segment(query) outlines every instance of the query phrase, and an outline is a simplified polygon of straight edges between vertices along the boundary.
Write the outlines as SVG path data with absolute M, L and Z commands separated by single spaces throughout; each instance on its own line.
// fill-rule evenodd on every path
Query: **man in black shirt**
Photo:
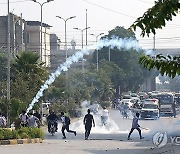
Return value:
M 56 113 L 50 110 L 49 112 L 50 112 L 49 116 L 47 117 L 48 125 L 48 132 L 49 132 L 51 124 L 51 122 L 54 122 L 54 126 L 55 126 L 57 132 L 58 126 L 58 122 L 57 124 L 58 116 L 55 114 Z
M 94 120 L 93 115 L 90 114 L 90 109 L 87 110 L 88 114 L 85 115 L 83 122 L 85 126 L 85 140 L 87 140 L 90 134 L 90 133 L 92 126 L 92 122 L 94 127 L 95 127 L 95 123 Z
M 69 129 L 70 122 L 70 118 L 64 115 L 64 112 L 61 112 L 61 119 L 62 127 L 61 132 L 62 130 L 63 139 L 66 139 L 65 130 L 70 133 L 74 133 L 75 137 L 76 135 L 76 131 L 73 131 Z

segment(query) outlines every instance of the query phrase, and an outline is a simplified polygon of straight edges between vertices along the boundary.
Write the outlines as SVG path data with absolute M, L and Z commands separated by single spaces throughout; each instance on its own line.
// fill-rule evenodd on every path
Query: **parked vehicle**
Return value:
M 160 117 L 159 104 L 159 100 L 157 99 L 145 99 L 142 105 L 142 107 L 140 111 L 140 118 L 143 119 L 158 119 Z

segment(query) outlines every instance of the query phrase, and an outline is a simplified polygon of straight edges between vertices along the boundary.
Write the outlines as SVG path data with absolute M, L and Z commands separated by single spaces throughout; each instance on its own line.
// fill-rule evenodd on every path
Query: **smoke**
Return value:
M 78 121 L 75 122 L 71 124 L 71 128 L 74 130 L 78 130 L 78 132 L 84 132 L 85 128 L 84 124 L 83 123 L 83 119 L 86 114 L 87 114 L 87 110 L 90 109 L 94 111 L 94 110 L 96 111 L 95 113 L 91 112 L 92 116 L 93 115 L 95 123 L 95 127 L 92 127 L 92 133 L 104 134 L 117 133 L 127 133 L 128 131 L 129 130 L 125 131 L 120 131 L 119 127 L 117 125 L 114 120 L 113 120 L 109 117 L 108 116 L 107 124 L 102 126 L 101 119 L 102 112 L 102 108 L 98 105 L 100 104 L 94 104 L 90 105 L 90 101 L 83 101 L 81 104 L 81 112 L 82 114 Z
M 33 108 L 34 104 L 38 102 L 39 100 L 43 95 L 44 90 L 48 89 L 48 88 L 55 80 L 62 72 L 63 70 L 64 72 L 68 70 L 73 63 L 77 63 L 79 60 L 79 59 L 83 58 L 84 55 L 89 55 L 90 51 L 88 50 L 82 50 L 80 51 L 79 51 L 74 54 L 70 57 L 67 58 L 66 62 L 65 62 L 58 67 L 55 72 L 50 74 L 48 80 L 46 80 L 44 84 L 41 87 L 34 98 L 33 99 L 31 103 L 30 103 L 28 108 L 27 109 L 26 113 L 27 113 Z
M 38 102 L 39 100 L 43 95 L 44 90 L 48 89 L 48 88 L 55 80 L 60 74 L 61 76 L 62 71 L 67 72 L 70 67 L 73 63 L 76 63 L 86 55 L 89 55 L 92 50 L 80 50 L 71 56 L 67 58 L 67 60 L 57 68 L 55 72 L 50 74 L 48 80 L 45 81 L 45 82 L 40 88 L 36 95 L 33 99 L 31 103 L 30 103 L 28 108 L 27 109 L 26 113 L 27 113 L 33 108 L 34 104 Z M 137 40 L 130 38 L 126 39 L 116 38 L 118 37 L 113 37 L 113 38 L 109 40 L 107 39 L 100 40 L 96 45 L 96 46 L 91 48 L 96 49 L 98 50 L 104 47 L 108 47 L 112 48 L 116 47 L 119 49 L 121 49 L 122 48 L 127 50 L 132 48 L 136 50 L 140 50 L 141 48 L 138 44 Z

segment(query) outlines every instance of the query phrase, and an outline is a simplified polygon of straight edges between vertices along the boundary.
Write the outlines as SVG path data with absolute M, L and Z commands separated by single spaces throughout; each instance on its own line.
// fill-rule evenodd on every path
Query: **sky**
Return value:
M 87 10 L 87 27 L 90 27 L 87 32 L 88 41 L 88 45 L 95 43 L 96 37 L 89 34 L 97 35 L 101 33 L 108 34 L 108 31 L 112 30 L 117 26 L 122 26 L 127 29 L 138 17 L 142 16 L 145 11 L 154 5 L 154 0 L 54 0 L 54 1 L 47 3 L 43 5 L 43 22 L 48 24 L 52 26 L 49 32 L 57 34 L 61 41 L 63 46 L 65 31 L 65 22 L 61 19 L 60 19 L 55 16 L 59 16 L 66 19 L 72 16 L 76 16 L 76 18 L 71 19 L 67 21 L 67 43 L 70 44 L 71 40 L 74 39 L 78 47 L 81 47 L 82 43 L 81 35 L 81 31 L 72 28 L 77 28 L 82 29 L 86 28 L 86 8 Z M 169 21 L 167 24 L 167 27 L 157 31 L 155 42 L 155 48 L 180 48 L 180 17 L 179 13 L 177 17 L 173 17 L 173 21 Z M 22 12 L 23 19 L 33 21 L 40 21 L 40 4 L 36 3 L 31 0 L 9 0 L 10 4 L 10 11 L 19 16 Z M 136 34 L 136 38 L 138 39 L 141 46 L 146 49 L 153 49 L 154 46 L 153 35 L 149 35 L 151 36 L 142 38 L 140 35 L 140 28 L 135 32 Z M 7 15 L 7 0 L 0 0 L 0 15 Z M 85 45 L 85 31 L 83 31 L 84 43 Z M 41 3 L 47 0 L 36 0 Z

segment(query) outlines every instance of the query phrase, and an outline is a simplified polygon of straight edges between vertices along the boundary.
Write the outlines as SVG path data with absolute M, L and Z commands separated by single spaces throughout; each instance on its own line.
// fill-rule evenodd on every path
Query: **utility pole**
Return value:
M 153 42 L 153 49 L 155 52 L 155 35 L 154 33 Z
M 87 8 L 86 11 L 86 50 L 87 48 L 87 28 L 88 30 L 87 23 Z
M 9 0 L 7 1 L 8 5 L 8 26 L 7 41 L 7 125 L 9 128 L 10 124 L 10 114 L 9 110 L 10 100 L 10 56 L 11 58 L 10 53 L 10 19 L 9 4 Z
M 111 58 L 110 55 L 110 45 L 109 47 L 109 62 Z

